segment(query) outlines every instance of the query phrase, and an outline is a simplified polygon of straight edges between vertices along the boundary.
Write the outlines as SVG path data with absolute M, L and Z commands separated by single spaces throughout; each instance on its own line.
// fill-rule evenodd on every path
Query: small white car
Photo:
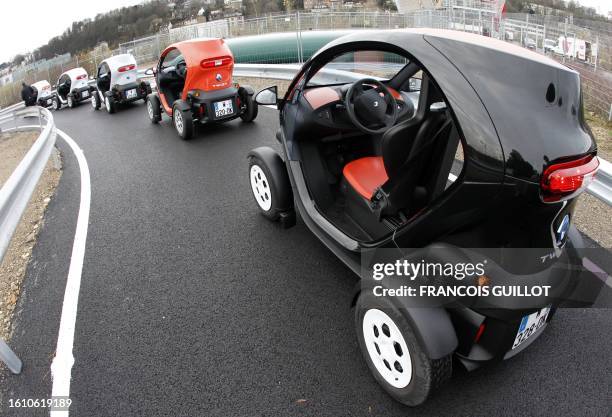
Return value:
M 138 79 L 137 64 L 135 58 L 130 54 L 123 54 L 110 57 L 100 63 L 97 70 L 91 104 L 94 110 L 98 110 L 103 104 L 108 113 L 114 113 L 117 109 L 118 105 L 131 102 L 142 99 L 146 101 L 147 95 L 151 93 L 151 85 L 146 81 Z
M 45 80 L 41 80 L 31 85 L 31 86 L 36 92 L 36 102 L 38 106 L 45 107 L 50 107 L 53 103 L 53 98 L 52 89 L 49 81 Z
M 79 103 L 91 97 L 91 92 L 88 83 L 88 76 L 87 72 L 84 68 L 78 67 L 80 68 L 74 68 L 61 74 L 56 85 L 56 91 L 53 97 L 52 102 L 53 107 L 56 111 L 60 109 L 65 105 L 73 109 Z

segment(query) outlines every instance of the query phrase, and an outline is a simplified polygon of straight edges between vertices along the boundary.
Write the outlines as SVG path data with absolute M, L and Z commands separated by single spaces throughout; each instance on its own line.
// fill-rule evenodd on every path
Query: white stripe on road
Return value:
M 52 385 L 52 396 L 70 397 L 71 370 L 74 363 L 73 347 L 78 301 L 85 250 L 89 219 L 91 192 L 90 175 L 87 162 L 83 152 L 72 138 L 60 130 L 56 129 L 58 134 L 71 148 L 77 159 L 80 171 L 81 182 L 80 203 L 75 235 L 63 303 L 55 358 L 53 360 L 51 367 L 53 384 Z M 66 417 L 70 414 L 68 410 L 51 411 L 51 415 L 55 417 Z

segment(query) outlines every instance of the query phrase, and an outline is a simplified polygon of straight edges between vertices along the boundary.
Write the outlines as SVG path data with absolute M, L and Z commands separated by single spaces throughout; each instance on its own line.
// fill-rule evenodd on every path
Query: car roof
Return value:
M 87 75 L 87 71 L 83 68 L 81 67 L 77 67 L 64 72 L 62 75 L 68 75 L 71 79 L 75 79 L 76 77 L 80 75 L 85 74 Z
M 137 63 L 133 55 L 128 53 L 125 54 L 115 55 L 108 58 L 103 61 L 99 64 L 106 63 L 112 72 L 116 72 L 120 67 L 133 64 L 136 65 Z
M 200 61 L 207 58 L 214 58 L 229 55 L 233 57 L 223 39 L 219 38 L 198 38 L 194 39 L 178 42 L 171 45 L 167 48 L 164 53 L 171 49 L 177 48 L 183 56 L 188 67 L 192 67 L 199 66 Z

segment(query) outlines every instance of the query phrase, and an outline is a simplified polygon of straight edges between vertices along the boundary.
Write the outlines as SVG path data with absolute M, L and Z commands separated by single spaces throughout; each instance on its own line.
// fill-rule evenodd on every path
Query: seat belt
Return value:
M 376 213 L 379 220 L 381 220 L 383 214 L 391 214 L 393 208 L 393 204 L 390 200 L 389 195 L 391 191 L 395 186 L 408 180 L 413 174 L 410 170 L 410 165 L 416 160 L 428 149 L 435 144 L 441 135 L 452 123 L 452 117 L 447 113 L 447 119 L 428 142 L 412 156 L 407 159 L 402 165 L 399 170 L 399 175 L 393 178 L 389 178 L 384 184 L 376 188 L 370 200 L 370 207 L 374 213 Z

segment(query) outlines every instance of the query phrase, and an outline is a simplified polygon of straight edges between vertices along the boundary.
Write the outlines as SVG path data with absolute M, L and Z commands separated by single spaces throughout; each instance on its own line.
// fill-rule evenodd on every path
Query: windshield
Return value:
M 397 53 L 369 50 L 347 52 L 339 55 L 319 69 L 315 75 L 308 81 L 308 86 L 337 84 L 351 82 L 362 78 L 369 77 L 375 78 L 381 81 L 386 81 L 394 77 L 403 68 L 409 63 L 407 58 Z

